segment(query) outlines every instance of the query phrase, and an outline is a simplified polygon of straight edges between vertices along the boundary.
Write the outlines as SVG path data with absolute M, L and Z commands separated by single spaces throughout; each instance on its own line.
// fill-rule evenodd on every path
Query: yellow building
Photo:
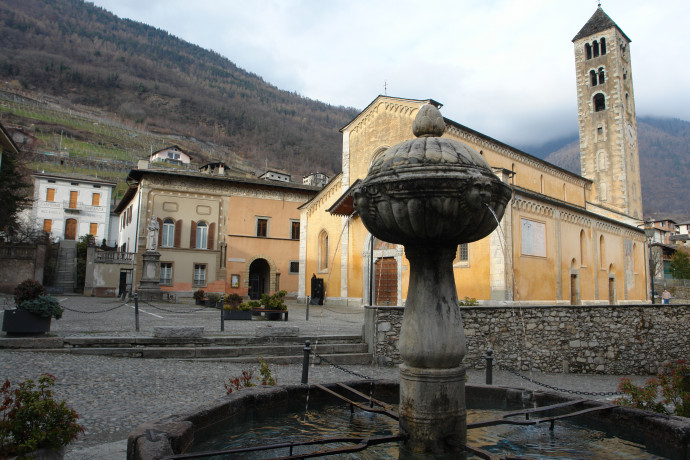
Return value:
M 254 297 L 284 289 L 294 296 L 298 290 L 300 220 L 298 207 L 316 194 L 318 188 L 299 184 L 224 175 L 224 167 L 213 171 L 193 172 L 167 169 L 139 168 L 130 172 L 129 179 L 132 186 L 116 209 L 119 219 L 119 236 L 118 245 L 121 250 L 141 254 L 146 251 L 147 222 L 155 215 L 159 228 L 157 250 L 160 254 L 160 286 L 165 291 L 188 295 L 199 288 L 207 292 L 249 294 Z M 134 269 L 135 287 L 141 278 L 141 257 L 137 257 L 137 265 Z
M 513 186 L 514 193 L 498 230 L 488 237 L 472 244 L 460 246 L 454 266 L 458 298 L 471 297 L 485 301 L 522 301 L 550 303 L 609 303 L 638 302 L 647 298 L 644 232 L 638 228 L 634 219 L 604 208 L 601 203 L 591 202 L 592 181 L 566 171 L 450 120 L 446 119 L 447 129 L 444 135 L 465 143 L 481 153 L 500 178 Z M 412 123 L 417 112 L 424 103 L 440 104 L 432 100 L 413 100 L 379 96 L 343 130 L 343 151 L 342 172 L 310 201 L 302 206 L 302 230 L 305 236 L 300 252 L 301 281 L 300 296 L 309 295 L 309 279 L 314 275 L 324 279 L 327 301 L 385 305 L 403 304 L 407 294 L 409 269 L 402 247 L 373 240 L 352 208 L 351 187 L 366 176 L 371 161 L 391 146 L 413 137 Z
M 531 303 L 616 303 L 645 301 L 648 297 L 645 236 L 641 228 L 642 206 L 629 38 L 599 7 L 574 39 L 582 177 L 562 169 L 448 119 L 444 136 L 463 142 L 482 154 L 499 177 L 513 186 L 513 197 L 497 230 L 487 238 L 459 248 L 454 265 L 458 298 L 471 297 L 484 301 L 527 301 Z M 353 209 L 350 193 L 357 181 L 364 178 L 373 160 L 388 148 L 413 137 L 412 124 L 417 111 L 425 102 L 441 106 L 437 102 L 379 96 L 343 129 L 342 170 L 314 199 L 302 206 L 302 229 L 306 236 L 300 248 L 300 296 L 310 295 L 308 281 L 313 275 L 324 279 L 326 298 L 332 301 L 382 305 L 404 304 L 409 273 L 402 247 L 372 240 Z

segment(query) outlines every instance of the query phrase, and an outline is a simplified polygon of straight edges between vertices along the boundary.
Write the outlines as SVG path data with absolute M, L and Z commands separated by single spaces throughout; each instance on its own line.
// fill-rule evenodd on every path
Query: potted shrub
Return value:
M 22 458 L 62 459 L 64 455 L 64 447 L 76 439 L 85 430 L 77 422 L 78 414 L 66 405 L 65 401 L 56 402 L 51 388 L 55 385 L 55 377 L 43 373 L 38 380 L 38 385 L 32 380 L 26 380 L 13 390 L 8 379 L 0 388 L 0 459 L 15 456 Z
M 261 303 L 264 309 L 269 310 L 275 310 L 284 311 L 288 309 L 284 302 L 284 299 L 288 291 L 282 290 L 272 295 L 264 294 L 262 296 Z M 275 312 L 266 312 L 266 319 L 271 320 L 278 320 L 282 318 L 282 314 Z
M 205 305 L 208 307 L 217 307 L 217 302 L 221 300 L 221 296 L 219 294 L 215 293 L 210 293 L 206 295 Z
M 224 319 L 229 320 L 252 320 L 252 307 L 247 303 L 243 303 L 235 304 L 225 303 L 223 307 L 223 313 Z
M 2 330 L 9 334 L 40 334 L 50 331 L 51 318 L 60 319 L 63 313 L 63 309 L 54 297 L 45 294 L 45 290 L 41 284 L 31 280 L 27 280 L 18 285 L 15 291 L 15 302 L 18 308 L 11 310 L 5 310 L 3 317 L 3 325 Z
M 195 291 L 194 290 L 193 297 L 195 300 L 196 305 L 204 305 L 205 297 L 205 292 L 200 289 Z

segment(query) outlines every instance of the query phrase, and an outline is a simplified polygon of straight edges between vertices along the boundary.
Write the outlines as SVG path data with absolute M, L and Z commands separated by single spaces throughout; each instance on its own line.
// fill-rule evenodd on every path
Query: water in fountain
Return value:
M 265 445 L 272 442 L 296 442 L 322 438 L 344 436 L 360 437 L 393 435 L 398 432 L 398 422 L 382 415 L 349 410 L 341 405 L 325 405 L 315 410 L 310 417 L 308 423 L 304 423 L 296 412 L 279 414 L 274 411 L 250 411 L 244 420 L 225 424 L 195 435 L 197 440 L 189 452 L 199 452 Z M 518 426 L 506 425 L 472 429 L 468 431 L 468 445 L 480 448 L 495 455 L 518 455 L 536 459 L 578 459 L 591 458 L 651 460 L 665 458 L 646 452 L 643 445 L 563 420 L 558 423 L 552 432 L 547 425 L 533 426 Z M 399 450 L 397 442 L 372 447 L 354 454 L 341 454 L 336 458 L 367 459 L 397 459 Z M 470 408 L 467 413 L 468 423 L 494 418 L 503 412 L 498 410 Z M 287 455 L 286 448 L 268 451 L 235 455 L 230 458 L 267 458 Z M 304 454 L 315 450 L 340 448 L 349 446 L 341 442 L 318 446 L 303 446 L 294 448 L 294 454 Z M 224 458 L 215 455 L 214 459 Z

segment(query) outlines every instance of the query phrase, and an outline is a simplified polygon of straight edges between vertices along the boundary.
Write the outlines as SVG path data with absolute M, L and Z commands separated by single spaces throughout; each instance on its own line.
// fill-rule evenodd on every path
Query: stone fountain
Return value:
M 472 148 L 456 140 L 441 137 L 446 129 L 443 117 L 434 105 L 426 104 L 420 108 L 413 125 L 415 138 L 396 145 L 387 150 L 372 163 L 367 176 L 353 192 L 355 208 L 371 234 L 384 241 L 404 245 L 406 256 L 410 263 L 410 282 L 399 343 L 400 354 L 403 362 L 400 366 L 400 429 L 408 437 L 401 448 L 400 458 L 463 458 L 466 439 L 465 370 L 462 362 L 466 351 L 463 324 L 455 287 L 452 263 L 459 244 L 473 242 L 490 234 L 496 227 L 512 194 L 510 186 L 500 181 L 484 158 Z

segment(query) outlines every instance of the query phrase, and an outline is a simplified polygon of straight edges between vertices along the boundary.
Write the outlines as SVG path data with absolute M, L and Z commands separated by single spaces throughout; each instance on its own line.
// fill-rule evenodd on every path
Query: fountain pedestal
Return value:
M 404 248 L 410 264 L 410 282 L 399 346 L 403 363 L 400 367 L 400 430 L 409 436 L 403 444 L 400 458 L 465 458 L 461 447 L 466 441 L 465 370 L 461 363 L 466 351 L 462 319 L 458 305 L 453 274 L 452 262 L 458 246 L 408 246 Z
M 495 229 L 511 195 L 511 188 L 495 176 L 486 160 L 471 147 L 454 140 L 441 137 L 445 130 L 445 123 L 438 109 L 429 103 L 420 108 L 413 125 L 413 133 L 418 137 L 393 146 L 373 161 L 367 176 L 353 192 L 354 206 L 367 229 L 380 240 L 404 245 L 406 256 L 410 263 L 410 281 L 399 343 L 400 354 L 402 358 L 399 411 L 401 432 L 408 436 L 401 446 L 400 459 L 464 459 L 466 437 L 465 372 L 462 362 L 466 351 L 462 317 L 458 303 L 452 264 L 459 244 L 476 241 L 487 236 Z

